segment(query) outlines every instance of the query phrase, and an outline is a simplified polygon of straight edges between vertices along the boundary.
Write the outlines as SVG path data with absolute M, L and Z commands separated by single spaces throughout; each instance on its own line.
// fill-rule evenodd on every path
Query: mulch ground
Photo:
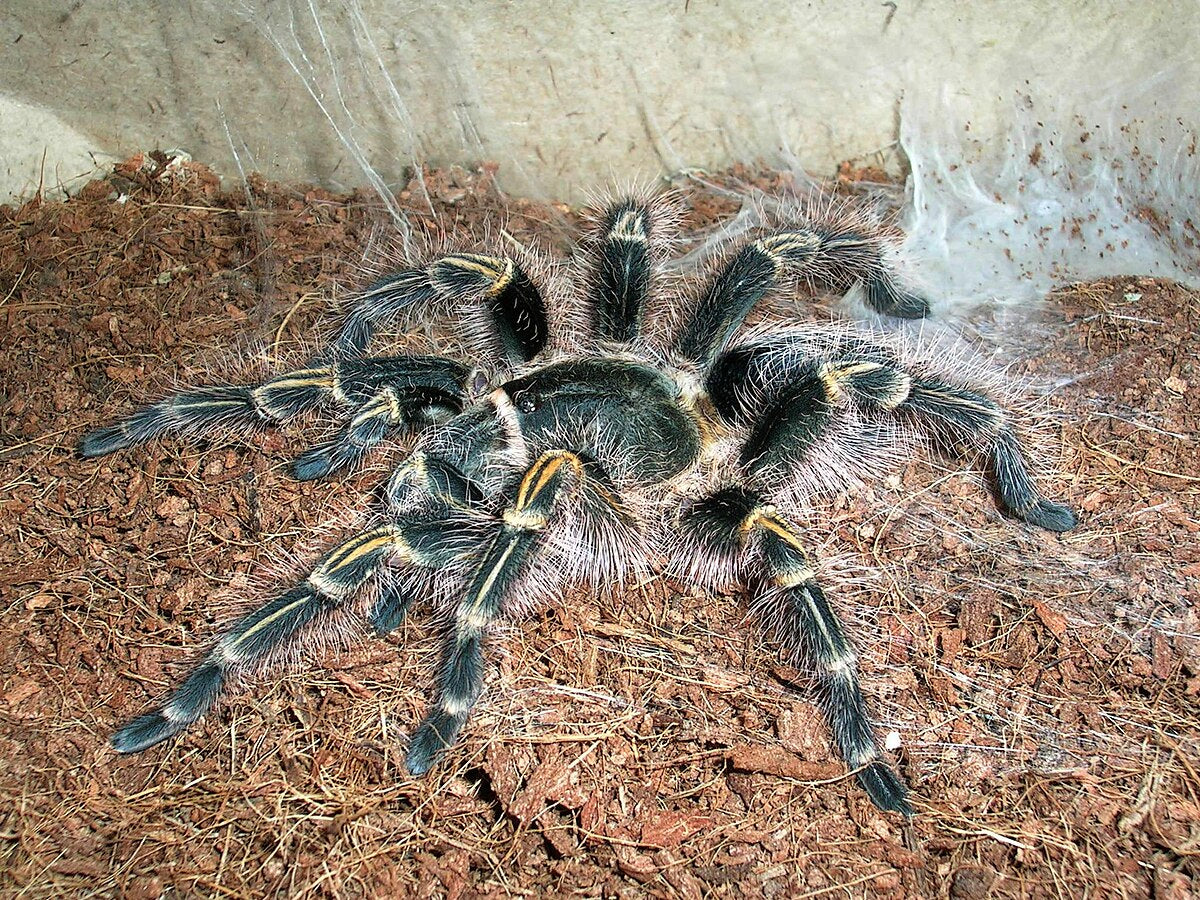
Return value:
M 8 896 L 651 896 L 1191 897 L 1200 889 L 1200 467 L 1194 438 L 1200 425 L 1200 302 L 1195 292 L 1156 280 L 1129 278 L 1066 287 L 1043 305 L 974 322 L 975 339 L 1047 395 L 1044 435 L 1059 461 L 1046 486 L 1080 512 L 1081 527 L 1058 538 L 999 517 L 977 477 L 922 459 L 882 483 L 829 504 L 825 552 L 862 652 L 865 682 L 918 810 L 911 822 L 875 810 L 832 753 L 807 683 L 750 624 L 739 597 L 711 597 L 656 578 L 605 600 L 576 596 L 513 628 L 463 743 L 428 777 L 415 781 L 402 770 L 403 739 L 425 708 L 436 639 L 421 615 L 385 641 L 330 632 L 324 647 L 236 693 L 177 741 L 125 759 L 107 745 L 112 729 L 157 700 L 232 614 L 264 591 L 265 572 L 294 569 L 330 538 L 328 524 L 367 504 L 379 468 L 333 483 L 294 483 L 285 465 L 304 445 L 304 427 L 191 447 L 174 440 L 88 462 L 72 453 L 82 433 L 177 385 L 299 359 L 343 286 L 354 283 L 380 218 L 370 197 L 261 183 L 227 194 L 203 167 L 136 158 L 67 202 L 0 207 L 0 887 Z M 577 210 L 499 196 L 488 172 L 431 171 L 399 195 L 418 237 L 478 236 L 501 215 L 500 239 L 568 253 Z M 738 210 L 738 199 L 706 185 L 686 184 L 688 234 L 700 237 Z M 777 191 L 787 178 L 739 172 L 734 179 Z

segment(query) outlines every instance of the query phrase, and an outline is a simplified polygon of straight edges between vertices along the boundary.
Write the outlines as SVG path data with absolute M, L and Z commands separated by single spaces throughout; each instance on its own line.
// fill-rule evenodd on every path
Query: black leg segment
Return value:
M 694 361 L 707 368 L 716 354 L 723 349 L 754 306 L 776 284 L 778 272 L 776 259 L 759 244 L 755 243 L 742 248 L 715 278 L 686 323 L 678 342 L 679 351 L 684 358 Z
M 812 285 L 826 285 L 843 290 L 861 282 L 867 304 L 880 313 L 915 319 L 929 314 L 928 301 L 904 290 L 885 259 L 881 238 L 848 230 L 807 228 L 779 232 L 742 247 L 718 274 L 693 311 L 681 334 L 677 345 L 682 356 L 707 368 L 725 347 L 756 304 L 786 276 L 803 280 Z
M 769 473 L 785 474 L 802 465 L 808 452 L 828 427 L 834 413 L 834 407 L 828 399 L 825 386 L 818 374 L 818 367 L 813 365 L 807 373 L 802 373 L 762 412 L 743 445 L 740 461 L 753 479 Z
M 379 279 L 369 287 L 355 296 L 351 311 L 347 314 L 333 344 L 333 351 L 340 356 L 360 356 L 365 353 L 377 327 L 387 324 L 403 312 L 420 311 L 426 308 L 440 295 L 425 269 L 414 269 L 395 272 Z
M 412 735 L 406 759 L 407 770 L 415 776 L 426 773 L 445 749 L 455 741 L 483 689 L 484 647 L 488 629 L 501 614 L 503 602 L 535 551 L 559 495 L 584 477 L 583 461 L 569 451 L 551 451 L 542 455 L 525 473 L 512 503 L 504 510 L 502 526 L 488 546 L 456 610 L 443 645 L 435 706 Z
M 512 259 L 472 254 L 443 257 L 432 264 L 429 270 L 433 283 L 444 296 L 478 296 L 489 315 L 500 352 L 512 365 L 531 361 L 545 346 L 550 336 L 545 302 L 539 290 L 521 267 Z
M 592 327 L 596 337 L 603 341 L 626 343 L 633 341 L 641 330 L 653 274 L 653 261 L 651 245 L 652 213 L 646 204 L 631 200 L 624 200 L 607 207 L 601 221 L 601 233 L 594 247 L 590 286 Z
M 540 292 L 523 269 L 512 259 L 478 254 L 458 254 L 440 257 L 424 268 L 399 271 L 380 279 L 356 297 L 334 343 L 334 351 L 341 356 L 358 356 L 364 353 L 377 328 L 387 324 L 403 313 L 421 313 L 437 301 L 450 302 L 477 300 L 487 313 L 499 350 L 508 361 L 515 364 L 529 361 L 543 349 L 549 337 L 546 306 Z
M 393 580 L 384 580 L 377 598 L 369 615 L 369 622 L 378 636 L 386 635 L 399 626 L 417 599 L 417 595 L 403 585 Z
M 1031 524 L 1056 532 L 1065 532 L 1075 527 L 1076 519 L 1071 510 L 1042 496 L 1037 490 L 1030 473 L 1023 449 L 1005 413 L 993 400 L 979 393 L 937 378 L 913 378 L 909 395 L 897 408 L 898 412 L 906 413 L 922 425 L 943 448 L 960 452 L 978 449 L 984 453 L 989 478 L 997 504 L 1006 512 Z

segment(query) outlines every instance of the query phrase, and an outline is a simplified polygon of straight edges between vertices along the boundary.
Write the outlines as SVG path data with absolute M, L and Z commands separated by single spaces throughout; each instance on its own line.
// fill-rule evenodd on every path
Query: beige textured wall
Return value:
M 257 0 L 242 12 L 226 2 L 134 3 L 121 0 L 7 0 L 0 8 L 0 201 L 89 172 L 95 161 L 149 148 L 182 148 L 226 174 L 237 174 L 231 142 L 247 167 L 278 177 L 345 185 L 365 181 L 349 142 L 391 182 L 415 159 L 438 163 L 496 160 L 508 190 L 574 197 L 593 183 L 755 158 L 796 160 L 814 172 L 827 172 L 840 160 L 895 147 L 900 96 L 949 97 L 977 134 L 986 135 L 1022 86 L 1034 85 L 1044 95 L 1171 63 L 1183 78 L 1196 78 L 1200 7 L 1195 1 L 1143 3 L 1022 0 L 1018 2 L 819 2 L 672 0 L 430 2 L 366 0 L 353 5 L 317 4 L 329 52 L 322 46 L 308 4 Z M 332 125 L 306 90 L 305 77 L 328 108 Z M 1179 113 L 1200 124 L 1196 105 Z

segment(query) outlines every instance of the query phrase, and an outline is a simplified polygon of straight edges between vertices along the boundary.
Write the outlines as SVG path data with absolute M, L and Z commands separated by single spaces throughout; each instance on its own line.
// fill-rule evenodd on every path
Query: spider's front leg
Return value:
M 391 520 L 349 538 L 323 555 L 303 582 L 238 619 L 160 708 L 136 718 L 112 735 L 112 745 L 121 753 L 138 753 L 191 726 L 211 708 L 230 678 L 264 663 L 318 617 L 345 604 L 390 561 L 432 571 L 454 568 L 475 553 L 487 527 L 479 516 L 466 512 L 459 488 L 461 478 L 449 481 L 418 453 L 397 470 L 400 478 L 414 473 L 426 495 L 420 509 L 393 515 Z M 381 634 L 395 627 L 413 599 L 386 583 L 370 618 Z
M 487 320 L 493 350 L 509 363 L 515 365 L 528 362 L 544 349 L 549 339 L 547 308 L 541 292 L 526 271 L 513 258 L 466 253 L 439 257 L 423 268 L 404 270 L 388 275 L 358 294 L 335 340 L 336 351 L 349 355 L 362 355 L 378 328 L 404 313 L 424 312 L 438 300 L 450 306 L 467 300 L 480 309 Z
M 252 385 L 215 385 L 186 390 L 142 409 L 115 424 L 88 433 L 78 447 L 82 457 L 98 457 L 167 435 L 202 435 L 228 429 L 246 431 L 281 424 L 326 405 L 335 406 L 345 422 L 334 438 L 303 453 L 295 462 L 294 473 L 301 480 L 318 478 L 357 465 L 368 452 L 396 427 L 421 426 L 461 411 L 469 389 L 470 369 L 452 360 L 426 356 L 362 357 L 376 329 L 402 313 L 425 310 L 436 301 L 469 307 L 484 318 L 494 354 L 508 365 L 530 362 L 545 346 L 549 338 L 546 306 L 540 291 L 516 261 L 505 257 L 462 254 L 439 257 L 424 268 L 399 271 L 379 280 L 356 296 L 329 354 L 319 356 L 304 367 Z
M 259 384 L 208 386 L 184 391 L 144 408 L 117 423 L 88 433 L 78 446 L 82 457 L 98 457 L 167 435 L 204 435 L 225 430 L 248 431 L 285 423 L 323 406 L 333 405 L 346 420 L 333 439 L 310 449 L 295 460 L 294 473 L 301 480 L 313 479 L 353 466 L 391 431 L 400 427 L 417 427 L 460 410 L 466 398 L 471 371 L 458 362 L 430 355 L 338 359 L 281 374 Z
M 882 758 L 859 682 L 857 658 L 838 617 L 827 598 L 805 554 L 795 528 L 759 496 L 743 488 L 727 488 L 695 503 L 681 520 L 688 558 L 707 560 L 712 569 L 730 574 L 745 567 L 747 558 L 761 566 L 761 570 L 743 575 L 750 583 L 760 607 L 769 607 L 780 636 L 790 650 L 801 651 L 814 668 L 819 688 L 819 702 L 840 753 L 874 803 L 881 809 L 912 815 L 904 783 Z
M 913 371 L 903 366 L 888 349 L 865 341 L 854 341 L 821 355 L 813 355 L 812 345 L 786 336 L 735 347 L 720 356 L 706 378 L 707 388 L 723 420 L 749 430 L 739 461 L 757 484 L 784 481 L 811 464 L 812 450 L 826 435 L 833 420 L 853 405 L 870 417 L 882 417 L 909 424 L 947 451 L 982 454 L 996 504 L 1007 513 L 1049 531 L 1065 532 L 1077 524 L 1072 510 L 1040 494 L 1010 416 L 989 396 L 948 376 Z M 850 463 L 872 461 L 869 453 Z
M 503 511 L 501 527 L 485 549 L 452 616 L 445 638 L 437 678 L 437 694 L 434 707 L 412 735 L 405 764 L 412 775 L 425 774 L 458 736 L 481 693 L 484 679 L 484 649 L 489 629 L 504 614 L 517 586 L 550 536 L 547 527 L 561 527 L 559 513 L 571 503 L 585 522 L 600 516 L 623 515 L 617 496 L 605 485 L 603 475 L 574 452 L 560 449 L 544 452 L 525 472 L 511 501 Z M 553 577 L 561 579 L 567 573 L 558 572 Z
M 680 355 L 707 368 L 726 347 L 755 305 L 789 278 L 844 287 L 861 283 L 867 304 L 879 313 L 905 318 L 922 318 L 930 313 L 928 300 L 904 289 L 886 258 L 884 241 L 880 236 L 846 227 L 813 227 L 780 231 L 743 246 L 715 276 L 688 318 L 677 342 Z

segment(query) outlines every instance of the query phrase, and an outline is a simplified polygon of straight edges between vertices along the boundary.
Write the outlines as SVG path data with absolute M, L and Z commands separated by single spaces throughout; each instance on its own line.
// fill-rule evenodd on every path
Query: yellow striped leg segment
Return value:
M 239 619 L 161 707 L 130 722 L 114 734 L 110 742 L 121 753 L 137 753 L 181 731 L 203 716 L 216 700 L 230 673 L 270 657 L 322 612 L 340 605 L 382 566 L 387 556 L 395 553 L 408 560 L 414 557 L 410 544 L 398 526 L 387 525 L 359 534 L 326 553 L 304 582 Z
M 498 618 L 509 590 L 522 573 L 548 522 L 557 498 L 583 478 L 583 464 L 577 455 L 566 451 L 552 451 L 542 455 L 525 473 L 512 504 L 503 513 L 503 523 L 484 555 L 456 611 L 446 638 L 437 680 L 438 694 L 435 707 L 412 735 L 406 759 L 406 767 L 412 775 L 425 774 L 445 749 L 454 743 L 482 689 L 484 674 L 483 645 L 489 626 Z
M 549 335 L 546 305 L 539 291 L 527 274 L 512 259 L 474 254 L 462 254 L 443 257 L 431 265 L 429 270 L 433 284 L 446 296 L 455 297 L 479 296 L 492 321 L 499 350 L 513 364 L 528 362 L 545 347 Z
M 904 784 L 881 757 L 858 679 L 857 658 L 804 553 L 798 533 L 770 506 L 755 506 L 742 522 L 742 532 L 759 539 L 770 584 L 781 595 L 781 623 L 786 639 L 803 646 L 816 669 L 822 707 L 835 741 L 848 765 L 855 770 L 859 782 L 879 808 L 912 815 Z
M 267 423 L 252 396 L 252 388 L 235 386 L 210 386 L 183 392 L 139 410 L 116 424 L 89 432 L 79 444 L 79 454 L 86 458 L 97 457 L 144 443 L 167 434 L 200 433 L 224 428 L 253 429 Z
M 252 429 L 284 421 L 315 408 L 337 392 L 337 375 L 331 367 L 314 367 L 289 372 L 256 386 L 218 385 L 184 391 L 138 411 L 117 424 L 91 432 L 80 442 L 80 453 L 86 457 L 99 456 L 142 443 L 167 434 L 202 434 L 220 429 Z
M 928 430 L 947 449 L 960 450 L 984 446 L 988 473 L 996 502 L 1005 511 L 1031 524 L 1056 532 L 1064 532 L 1075 527 L 1076 519 L 1071 510 L 1042 496 L 1033 481 L 1024 451 L 1003 410 L 991 399 L 977 392 L 934 378 L 914 378 L 908 396 L 896 407 L 899 412 L 907 414 Z

